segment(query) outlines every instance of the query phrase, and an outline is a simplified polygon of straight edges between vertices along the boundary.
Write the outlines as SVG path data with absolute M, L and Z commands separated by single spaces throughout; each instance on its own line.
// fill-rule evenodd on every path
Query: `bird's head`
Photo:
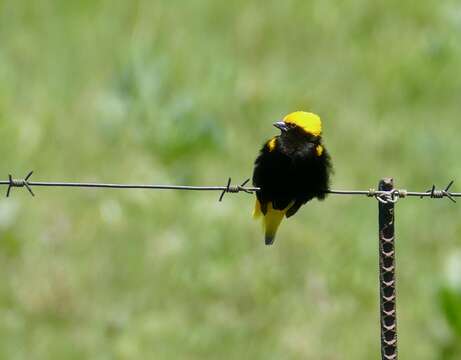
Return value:
M 274 123 L 274 126 L 281 130 L 282 135 L 291 133 L 295 133 L 309 136 L 310 137 L 320 137 L 322 132 L 322 127 L 321 120 L 319 116 L 313 113 L 301 111 L 297 111 L 291 113 L 287 115 L 280 121 Z

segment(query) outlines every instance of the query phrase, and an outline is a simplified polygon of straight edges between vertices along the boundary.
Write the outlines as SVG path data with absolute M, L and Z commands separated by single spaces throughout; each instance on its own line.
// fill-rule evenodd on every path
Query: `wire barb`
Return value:
M 29 181 L 34 171 L 30 171 L 27 176 L 23 179 L 13 179 L 12 175 L 10 173 L 8 176 L 8 186 L 6 194 L 6 198 L 10 196 L 11 190 L 14 187 L 25 187 L 31 195 L 31 196 L 35 196 L 35 195 L 30 186 Z
M 441 199 L 445 197 L 446 197 L 451 201 L 455 203 L 456 203 L 456 201 L 453 195 L 455 195 L 449 191 L 451 187 L 454 183 L 454 179 L 445 187 L 446 188 L 441 190 L 437 190 L 435 184 L 433 185 L 431 189 L 427 190 L 426 193 L 431 198 Z M 424 195 L 421 195 L 420 198 L 424 198 Z
M 233 186 L 231 184 L 231 179 L 229 176 L 226 186 L 223 190 L 219 198 L 219 202 L 220 202 L 224 199 L 223 198 L 226 193 L 237 193 L 241 191 L 251 194 L 253 191 L 246 188 L 245 189 L 245 185 L 251 180 L 249 179 L 245 180 L 244 182 L 239 185 Z

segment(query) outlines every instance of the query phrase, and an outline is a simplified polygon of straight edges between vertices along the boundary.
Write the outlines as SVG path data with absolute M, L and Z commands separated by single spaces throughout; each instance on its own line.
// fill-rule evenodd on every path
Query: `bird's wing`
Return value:
M 300 200 L 296 200 L 292 206 L 288 209 L 286 213 L 286 217 L 288 218 L 294 215 L 304 203 L 304 202 Z

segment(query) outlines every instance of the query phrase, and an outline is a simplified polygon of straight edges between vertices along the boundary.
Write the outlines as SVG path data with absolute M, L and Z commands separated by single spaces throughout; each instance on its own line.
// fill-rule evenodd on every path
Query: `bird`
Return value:
M 332 167 L 330 155 L 322 142 L 322 122 L 320 117 L 314 113 L 302 111 L 294 111 L 273 124 L 280 131 L 280 135 L 274 136 L 264 143 L 255 161 L 252 180 L 255 187 L 260 188 L 256 192 L 256 201 L 253 213 L 254 218 L 262 218 L 265 235 L 265 244 L 271 246 L 274 242 L 276 233 L 279 226 L 284 217 L 288 218 L 296 214 L 302 205 L 315 198 L 321 200 L 325 199 L 330 186 L 330 176 L 332 172 Z

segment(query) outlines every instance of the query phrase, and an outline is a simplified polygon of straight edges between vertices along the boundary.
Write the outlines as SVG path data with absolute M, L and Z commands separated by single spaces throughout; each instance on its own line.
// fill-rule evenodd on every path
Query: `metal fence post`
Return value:
M 395 238 L 394 229 L 394 203 L 390 202 L 384 203 L 379 201 L 379 267 L 380 289 L 380 312 L 381 334 L 381 360 L 397 360 L 398 356 L 397 345 L 397 327 L 396 304 L 395 260 L 395 251 L 394 242 Z M 384 178 L 379 183 L 379 191 L 390 191 L 394 189 L 392 178 Z

